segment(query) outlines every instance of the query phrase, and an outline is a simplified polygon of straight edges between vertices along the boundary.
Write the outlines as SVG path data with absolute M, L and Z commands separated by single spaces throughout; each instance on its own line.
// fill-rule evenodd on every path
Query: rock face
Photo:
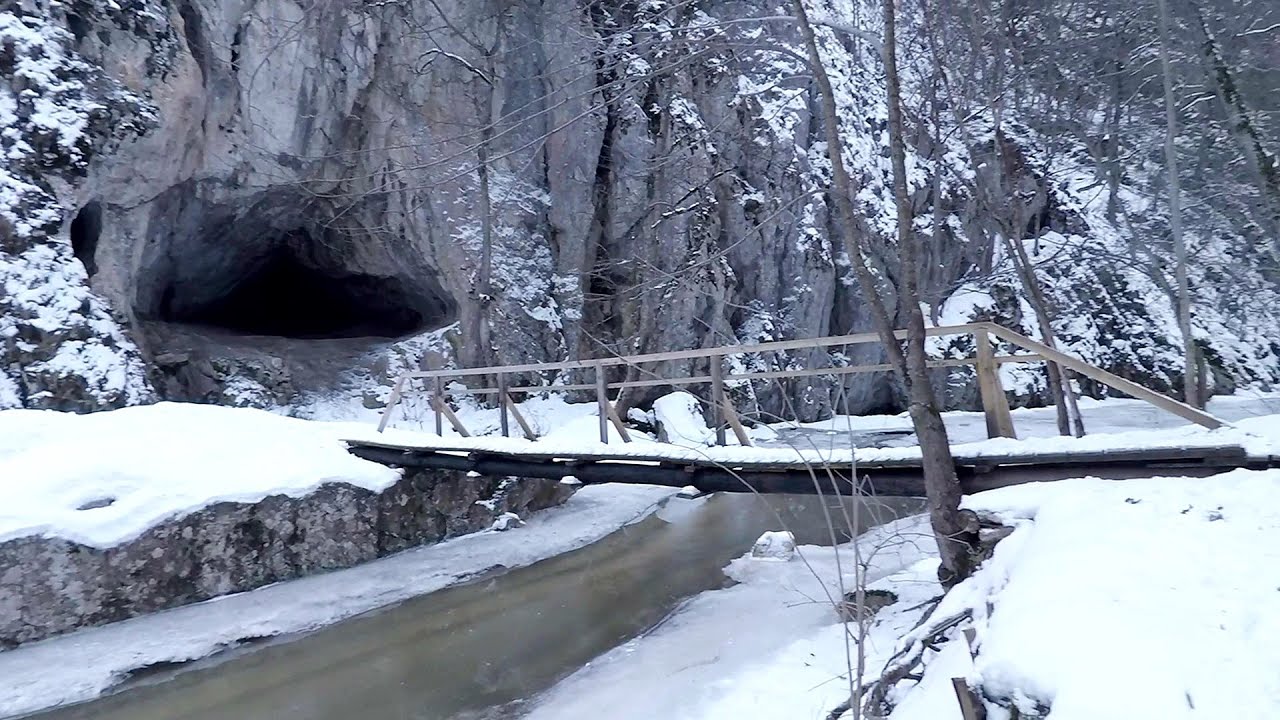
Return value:
M 106 549 L 92 548 L 57 538 L 25 537 L 0 544 L 0 650 L 81 627 L 102 624 L 315 573 L 349 567 L 410 548 L 485 529 L 509 513 L 520 515 L 563 503 L 575 489 L 556 481 L 507 478 L 470 478 L 453 471 L 407 471 L 403 480 L 379 494 L 342 484 L 331 484 L 303 497 L 271 496 L 256 504 L 220 503 L 156 526 L 126 544 Z
M 0 405 L 88 410 L 145 401 L 156 392 L 171 399 L 287 405 L 293 367 L 266 368 L 241 342 L 173 347 L 172 323 L 210 326 L 245 337 L 271 336 L 285 359 L 324 354 L 322 341 L 400 337 L 459 323 L 448 354 L 461 363 L 526 362 L 821 335 L 869 328 L 823 197 L 829 165 L 802 64 L 762 42 L 759 29 L 716 20 L 773 15 L 776 3 L 718 0 L 697 3 L 455 0 L 371 3 L 350 0 L 2 0 L 0 9 L 0 119 L 20 132 L 0 138 L 10 163 L 0 197 Z M 1068 278 L 1053 290 L 1063 307 L 1064 340 L 1094 360 L 1137 374 L 1176 375 L 1177 340 L 1162 320 L 1160 292 L 1119 273 Z M 822 41 L 842 96 L 867 232 L 891 237 L 881 88 L 874 57 L 831 36 Z M 947 184 L 925 295 L 936 310 L 973 268 L 996 272 L 990 230 L 965 188 Z M 837 406 L 853 411 L 892 408 L 899 395 L 882 377 L 858 375 L 844 381 L 743 388 L 740 406 L 813 418 Z M 1099 243 L 1121 231 L 1100 227 L 1030 159 L 1009 171 L 1036 189 L 1028 211 L 1064 237 Z M 1209 352 L 1231 374 L 1252 381 L 1273 379 L 1275 348 L 1255 342 L 1244 351 Z M 865 345 L 842 354 L 738 359 L 745 369 L 879 360 L 879 351 Z M 981 313 L 1026 327 L 1017 288 Z M 1123 358 L 1102 347 L 1107 330 L 1139 328 Z M 1095 317 L 1100 296 L 1106 312 L 1138 319 L 1082 329 L 1076 318 Z M 767 42 L 798 47 L 786 23 L 769 31 Z M 896 252 L 878 242 L 875 264 L 891 275 Z M 1251 334 L 1228 316 L 1224 348 Z M 956 139 L 957 176 L 966 173 L 970 146 Z M 919 142 L 910 160 L 926 163 L 927 141 Z M 964 404 L 969 383 L 959 382 L 952 398 Z

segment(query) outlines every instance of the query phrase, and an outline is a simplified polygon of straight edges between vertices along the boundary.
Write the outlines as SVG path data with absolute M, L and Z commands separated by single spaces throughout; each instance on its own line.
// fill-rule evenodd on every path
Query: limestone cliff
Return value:
M 383 378 L 430 347 L 439 362 L 522 362 L 830 334 L 869 327 L 825 209 L 827 160 L 807 78 L 787 24 L 749 25 L 723 21 L 773 14 L 770 2 L 722 0 L 686 3 L 561 0 L 532 2 L 289 0 L 2 0 L 0 15 L 0 150 L 10 162 L 0 175 L 0 405 L 91 410 L 163 397 L 281 406 L 355 366 Z M 1068 345 L 1130 376 L 1168 379 L 1178 373 L 1177 330 L 1166 322 L 1167 294 L 1140 273 L 1114 267 L 1104 273 L 1046 265 Z M 1017 286 L 1001 275 L 988 224 L 967 186 L 955 178 L 941 183 L 926 301 L 952 319 L 982 315 L 1029 327 Z M 890 237 L 881 81 L 870 49 L 831 34 L 823 44 L 838 83 L 868 230 Z M 1030 129 L 1015 139 L 1029 158 L 1010 175 L 1035 189 L 1026 202 L 1049 246 L 1128 252 L 1125 232 L 1092 211 L 1081 190 L 1036 159 L 1038 136 Z M 1205 340 L 1223 375 L 1243 384 L 1276 381 L 1275 317 L 1223 301 L 1206 314 L 1216 333 Z M 814 417 L 839 404 L 853 410 L 893 408 L 898 394 L 882 379 L 855 375 L 845 387 L 751 388 L 760 409 Z M 979 129 L 947 138 L 943 149 L 958 178 L 973 176 L 974 150 L 991 141 Z M 435 338 L 402 345 L 390 362 L 364 359 L 400 337 Z M 867 348 L 806 361 L 837 363 L 876 358 Z M 933 151 L 921 136 L 912 152 L 913 179 Z M 744 367 L 785 366 L 796 358 L 739 358 Z M 891 273 L 894 248 L 881 243 L 878 262 Z M 977 304 L 954 299 L 958 288 L 987 298 Z M 1117 330 L 1132 333 L 1120 351 L 1110 342 Z M 951 395 L 959 403 L 972 401 L 962 381 Z M 924 181 L 916 191 L 923 209 L 931 191 Z M 456 322 L 457 332 L 423 335 Z M 1019 388 L 1033 401 L 1036 382 Z

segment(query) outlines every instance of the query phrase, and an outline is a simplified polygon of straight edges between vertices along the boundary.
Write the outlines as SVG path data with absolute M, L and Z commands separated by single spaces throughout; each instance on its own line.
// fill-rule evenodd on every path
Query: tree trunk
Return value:
M 1035 317 L 1043 343 L 1057 350 L 1056 340 L 1052 327 L 1051 309 L 1021 237 L 1021 229 L 1027 226 L 1027 220 L 1020 211 L 1012 189 L 1005 187 L 1004 178 L 1005 168 L 1012 166 L 1005 159 L 1003 135 L 1001 129 L 1002 117 L 1000 100 L 992 102 L 995 128 L 995 133 L 996 197 L 1008 198 L 1008 211 L 1002 214 L 1002 231 L 1010 259 L 1021 282 Z M 1070 379 L 1056 363 L 1046 362 L 1045 367 L 1050 398 L 1054 405 L 1059 433 L 1065 435 L 1083 436 L 1084 428 L 1070 383 Z M 988 205 L 995 206 L 994 200 Z
M 1027 293 L 1029 303 L 1032 307 L 1043 342 L 1052 348 L 1057 349 L 1056 338 L 1052 328 L 1050 304 L 1042 289 L 1024 245 L 1020 240 L 1009 238 L 1008 242 L 1012 260 Z M 1070 382 L 1070 378 L 1065 369 L 1052 362 L 1046 362 L 1049 390 L 1055 406 L 1060 435 L 1084 436 L 1084 427 Z
M 1280 244 L 1280 165 L 1275 157 L 1265 146 L 1259 131 L 1240 91 L 1236 77 L 1223 55 L 1218 40 L 1209 25 L 1202 8 L 1196 6 L 1197 19 L 1201 34 L 1202 58 L 1205 64 L 1205 71 L 1226 115 L 1228 131 L 1253 175 L 1261 197 L 1262 209 L 1276 242 Z M 1163 0 L 1160 5 L 1161 17 L 1162 66 L 1165 62 L 1164 47 L 1169 41 L 1167 8 Z M 1273 245 L 1273 252 L 1280 251 L 1280 245 Z M 1170 93 L 1166 81 L 1166 103 Z M 1165 64 L 1166 75 L 1170 72 Z
M 1181 199 L 1176 144 L 1178 129 L 1172 70 L 1169 55 L 1170 34 L 1169 29 L 1169 13 L 1166 0 L 1157 0 L 1159 16 L 1160 52 L 1166 113 L 1165 153 L 1168 179 L 1170 223 L 1175 259 L 1175 269 L 1177 288 L 1178 322 L 1183 339 L 1184 363 L 1184 400 L 1194 407 L 1202 407 L 1203 403 L 1199 397 L 1196 364 L 1196 353 L 1191 323 L 1191 304 L 1187 266 L 1187 253 L 1182 225 Z
M 852 202 L 854 192 L 845 165 L 834 92 L 817 46 L 816 37 L 801 0 L 791 1 L 808 53 L 810 65 L 819 91 L 833 177 L 833 197 L 844 235 L 844 243 L 864 298 L 871 305 L 873 320 L 893 367 L 907 389 L 910 415 L 922 450 L 924 477 L 932 527 L 939 546 L 942 563 L 939 576 L 949 586 L 968 576 L 972 569 L 971 548 L 973 539 L 964 531 L 959 518 L 960 489 L 946 431 L 929 381 L 924 346 L 924 322 L 919 300 L 918 240 L 911 229 L 911 210 L 907 195 L 901 112 L 895 50 L 894 11 L 890 1 L 884 6 L 885 23 L 884 54 L 889 92 L 889 123 L 903 280 L 898 292 L 899 307 L 907 316 L 906 354 L 900 346 L 858 233 L 857 217 Z

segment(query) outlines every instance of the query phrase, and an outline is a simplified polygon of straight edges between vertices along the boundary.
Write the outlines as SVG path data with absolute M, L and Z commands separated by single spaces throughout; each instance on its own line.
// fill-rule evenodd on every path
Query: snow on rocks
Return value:
M 653 402 L 653 412 L 660 430 L 660 439 L 673 444 L 682 445 L 704 446 L 711 445 L 715 438 L 714 432 L 708 428 L 702 414 L 701 402 L 692 394 L 682 391 L 676 391 L 658 398 Z
M 766 561 L 780 561 L 784 562 L 792 560 L 796 553 L 796 547 L 794 535 L 787 531 L 764 532 L 753 546 L 750 555 L 752 559 Z
M 495 531 L 506 531 L 522 527 L 525 524 L 518 514 L 510 512 L 505 512 L 494 520 L 491 529 Z
M 26 14 L 10 4 L 0 11 L 0 55 L 5 56 L 5 71 L 0 78 L 0 212 L 0 407 L 53 407 L 88 410 L 145 402 L 153 398 L 139 351 L 112 315 L 107 303 L 90 291 L 84 266 L 74 255 L 70 238 L 62 228 L 70 213 L 58 191 L 82 175 L 96 153 L 140 132 L 154 123 L 156 114 L 149 103 L 83 60 L 75 51 L 76 39 L 65 27 L 70 10 L 52 2 L 38 13 Z M 159 44 L 169 32 L 158 25 L 159 17 L 145 0 L 124 11 L 97 3 L 79 3 L 73 16 L 80 22 L 98 15 L 142 29 Z M 163 64 L 162 52 L 155 52 L 149 62 Z
M 398 481 L 399 471 L 351 456 L 338 438 L 345 427 L 288 418 L 257 410 L 169 403 L 83 415 L 47 411 L 13 410 L 0 412 L 0 541 L 31 535 L 56 536 L 98 548 L 124 543 L 156 524 L 222 501 L 255 502 L 275 493 L 299 498 L 330 482 L 340 482 L 379 492 Z

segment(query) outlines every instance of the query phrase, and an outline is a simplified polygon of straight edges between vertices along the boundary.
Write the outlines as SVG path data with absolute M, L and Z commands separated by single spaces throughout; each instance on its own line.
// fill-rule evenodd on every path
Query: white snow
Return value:
M 961 717 L 950 678 L 963 677 L 987 696 L 1030 712 L 1049 710 L 1048 720 L 1171 720 L 1200 718 L 1258 720 L 1280 717 L 1280 470 L 1239 470 L 1210 478 L 1165 477 L 1118 481 L 1087 478 L 1017 486 L 968 497 L 965 506 L 1017 528 L 974 576 L 952 590 L 931 614 L 935 620 L 971 612 L 976 658 L 957 629 L 939 651 L 925 650 L 922 682 L 903 681 L 893 693 L 893 720 L 934 720 Z M 589 703 L 618 699 L 616 718 L 664 717 L 685 720 L 820 719 L 848 695 L 847 635 L 845 625 L 760 611 L 771 603 L 802 602 L 830 612 L 829 602 L 815 581 L 790 574 L 789 564 L 749 564 L 758 574 L 744 578 L 737 560 L 734 575 L 748 584 L 697 598 L 684 611 L 693 617 L 605 656 L 549 692 L 535 716 L 568 720 L 589 716 Z M 870 588 L 894 590 L 899 602 L 881 611 L 866 630 L 864 681 L 877 677 L 896 649 L 915 644 L 932 631 L 913 627 L 922 616 L 921 602 L 937 595 L 936 560 L 924 560 L 887 578 L 869 571 Z M 750 621 L 751 633 L 741 632 L 703 606 Z M 645 697 L 663 682 L 680 701 Z M 809 558 L 829 586 L 836 569 Z M 730 604 L 734 593 L 753 596 L 751 607 Z M 1007 717 L 1001 707 L 990 705 L 987 717 Z M 896 556 L 885 567 L 912 560 L 909 553 Z M 596 683 L 610 683 L 611 690 L 593 690 Z M 624 677 L 640 688 L 622 687 Z
M 924 682 L 900 685 L 898 720 L 931 720 L 955 709 L 949 678 L 961 674 L 988 690 L 1054 706 L 1054 720 L 1106 719 L 1114 707 L 1133 717 L 1193 717 L 1188 701 L 1207 717 L 1274 718 L 1280 689 L 1266 671 L 1280 664 L 1280 481 L 1280 471 L 1238 471 L 1212 478 L 1105 481 L 1088 479 L 1029 485 L 973 496 L 968 505 L 1019 526 L 988 565 L 946 599 L 938 614 L 973 606 L 980 650 L 974 663 L 956 642 L 929 656 Z M 796 448 L 682 447 L 652 441 L 597 443 L 597 417 L 561 404 L 566 424 L 539 442 L 494 437 L 462 438 L 285 418 L 253 410 L 163 404 L 85 416 L 33 411 L 0 411 L 0 538 L 41 531 L 109 545 L 162 519 L 222 499 L 254 500 L 275 492 L 306 493 L 330 477 L 376 489 L 395 481 L 395 472 L 348 456 L 340 439 L 378 439 L 416 445 L 557 453 L 676 457 L 734 462 L 798 457 Z M 790 563 L 734 562 L 727 571 L 740 585 L 694 597 L 658 629 L 598 658 L 542 697 L 531 717 L 570 720 L 613 707 L 618 718 L 820 718 L 847 694 L 846 627 L 836 621 L 830 599 L 853 584 L 851 546 L 843 546 L 839 571 L 832 550 L 804 546 Z M 670 488 L 586 487 L 565 508 L 534 516 L 525 528 L 465 538 L 330 575 L 313 577 L 0 653 L 0 714 L 93 696 L 129 669 L 152 662 L 200 657 L 238 638 L 311 628 L 451 583 L 472 568 L 526 563 L 591 542 L 673 492 Z M 1262 455 L 1280 446 L 1279 397 L 1216 398 L 1210 409 L 1236 425 L 1209 433 L 1133 401 L 1085 402 L 1089 427 L 1103 432 L 1079 440 L 1053 436 L 1052 408 L 1013 412 L 1023 441 L 984 440 L 981 413 L 950 413 L 946 418 L 963 454 L 1239 443 Z M 869 672 L 876 673 L 923 611 L 912 608 L 936 593 L 931 539 L 920 518 L 860 538 L 859 546 L 906 538 L 869 559 L 870 587 L 893 589 L 900 601 L 877 615 L 864 645 Z M 903 429 L 906 418 L 839 418 L 809 427 L 815 431 Z M 806 448 L 800 457 L 848 460 L 853 448 Z M 915 447 L 857 450 L 858 458 L 911 457 Z M 73 508 L 109 497 L 115 502 L 89 511 Z
M 965 505 L 1018 526 L 980 573 L 952 594 L 975 608 L 978 653 L 970 679 L 992 697 L 1024 697 L 1023 702 L 1052 707 L 1052 720 L 1107 720 L 1111 718 L 1224 718 L 1258 720 L 1280 716 L 1280 553 L 1280 471 L 1236 471 L 1208 479 L 1154 478 L 1119 482 L 1085 479 L 1013 487 L 970 497 Z M 925 720 L 923 715 L 902 714 L 903 720 Z
M 707 446 L 713 444 L 715 439 L 714 433 L 707 425 L 702 414 L 702 404 L 694 395 L 683 391 L 676 391 L 657 398 L 653 403 L 653 413 L 666 441 L 674 444 L 683 445 Z
M 518 530 L 479 533 L 408 551 L 356 567 L 292 581 L 79 632 L 0 653 L 0 716 L 23 714 L 53 705 L 88 700 L 119 681 L 128 671 L 152 664 L 196 659 L 227 648 L 243 638 L 271 636 L 308 631 L 380 607 L 446 587 L 497 564 L 515 569 L 592 543 L 623 526 L 649 516 L 672 489 L 629 485 L 584 487 L 563 505 L 534 515 Z
M 328 482 L 343 482 L 377 492 L 397 482 L 399 471 L 351 456 L 339 440 L 345 426 L 286 418 L 263 411 L 203 405 L 162 403 L 85 415 L 35 410 L 0 410 L 0 541 L 28 535 L 59 536 L 94 547 L 109 547 L 132 539 L 149 527 L 220 501 L 253 503 L 275 493 L 301 497 Z M 81 511 L 84 505 L 109 503 Z
M 767 561 L 789 561 L 793 559 L 796 553 L 795 539 L 793 533 L 786 531 L 769 531 L 761 535 L 753 545 L 750 555 L 751 559 Z

